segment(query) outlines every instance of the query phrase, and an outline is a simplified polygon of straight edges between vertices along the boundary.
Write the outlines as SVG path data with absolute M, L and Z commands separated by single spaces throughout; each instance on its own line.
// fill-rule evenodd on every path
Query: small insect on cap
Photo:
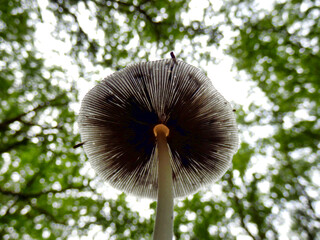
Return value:
M 155 125 L 162 124 L 168 129 L 166 135 L 170 151 L 174 197 L 181 197 L 197 191 L 201 186 L 214 182 L 222 176 L 231 165 L 232 158 L 238 147 L 238 136 L 236 123 L 233 111 L 230 105 L 224 98 L 212 85 L 206 75 L 197 68 L 174 58 L 150 62 L 144 62 L 131 65 L 113 74 L 106 78 L 87 93 L 82 102 L 78 121 L 84 148 L 93 168 L 103 179 L 114 187 L 125 192 L 139 196 L 156 199 L 158 190 L 158 172 Z

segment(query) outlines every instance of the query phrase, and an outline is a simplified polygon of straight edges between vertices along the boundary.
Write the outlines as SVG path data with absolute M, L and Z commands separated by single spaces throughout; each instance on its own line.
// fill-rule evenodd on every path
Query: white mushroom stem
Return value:
M 159 124 L 154 128 L 155 135 L 157 139 L 158 161 L 158 193 L 157 208 L 155 225 L 153 239 L 156 240 L 172 240 L 173 234 L 173 191 L 172 170 L 170 160 L 170 156 L 166 138 L 169 134 L 169 130 L 164 124 Z

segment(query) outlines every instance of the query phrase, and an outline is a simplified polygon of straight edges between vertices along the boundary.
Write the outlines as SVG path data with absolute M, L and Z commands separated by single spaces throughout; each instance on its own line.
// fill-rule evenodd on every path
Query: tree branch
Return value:
M 126 14 L 130 14 L 129 8 L 132 7 L 136 10 L 135 11 L 140 13 L 144 18 L 147 21 L 151 24 L 152 24 L 155 30 L 155 32 L 157 35 L 157 40 L 159 40 L 160 36 L 160 34 L 158 30 L 158 27 L 159 23 L 155 22 L 149 14 L 143 9 L 142 8 L 143 3 L 139 5 L 136 5 L 121 1 L 117 0 L 112 0 L 112 3 L 115 4 L 115 3 L 119 5 L 119 6 L 126 7 Z M 106 5 L 101 3 L 97 1 L 94 1 L 95 4 L 101 8 L 106 7 Z M 113 6 L 110 6 L 114 9 L 119 11 L 120 13 L 121 11 Z M 122 12 L 124 12 L 124 8 L 121 10 L 123 10 Z
M 55 98 L 44 103 L 39 104 L 38 106 L 26 112 L 20 114 L 13 118 L 5 120 L 1 123 L 0 124 L 0 131 L 3 131 L 7 129 L 10 124 L 16 121 L 21 121 L 23 117 L 32 112 L 37 112 L 42 109 L 48 106 L 65 95 L 66 94 L 62 94 L 60 95 L 59 95 Z M 56 104 L 52 106 L 58 106 L 61 104 Z
M 234 193 L 234 199 L 238 207 L 238 212 L 240 217 L 240 221 L 241 225 L 245 230 L 250 237 L 255 240 L 257 240 L 259 239 L 255 237 L 248 228 L 244 220 L 245 216 L 243 212 L 243 204 L 242 204 L 240 199 L 236 196 L 236 193 Z
M 41 104 L 36 107 L 24 113 L 22 113 L 15 117 L 10 119 L 5 120 L 4 122 L 0 123 L 0 130 L 2 131 L 7 129 L 9 124 L 10 124 L 16 121 L 21 121 L 22 118 L 28 114 L 34 111 L 36 112 L 41 109 L 45 107 L 47 105 L 45 104 Z
M 252 239 L 257 240 L 259 239 L 251 233 L 251 232 L 248 228 L 244 220 L 245 216 L 243 210 L 243 205 L 241 200 L 237 196 L 235 191 L 233 191 L 233 193 L 234 197 L 233 197 L 236 204 L 238 208 L 238 212 L 240 219 L 241 226 L 243 227 L 243 228 Z M 234 187 L 234 184 L 232 180 L 231 175 L 228 179 L 228 183 L 230 184 L 231 189 L 235 188 Z
M 129 7 L 133 6 L 135 10 L 142 14 L 145 18 L 148 21 L 152 24 L 155 24 L 156 26 L 157 23 L 153 21 L 153 19 L 148 15 L 146 11 L 141 8 L 141 5 L 136 5 L 120 1 L 116 1 L 118 0 L 114 1 L 113 2 L 123 6 Z
M 17 147 L 21 145 L 26 145 L 29 141 L 29 139 L 27 138 L 25 138 L 20 141 L 18 141 L 4 147 L 0 148 L 0 153 L 8 152 L 12 149 Z
M 50 219 L 59 224 L 66 225 L 68 224 L 66 222 L 56 218 L 54 215 L 45 209 L 41 208 L 38 206 L 37 206 L 30 201 L 27 202 L 32 206 L 33 209 L 37 211 L 41 214 L 47 215 L 45 216 Z

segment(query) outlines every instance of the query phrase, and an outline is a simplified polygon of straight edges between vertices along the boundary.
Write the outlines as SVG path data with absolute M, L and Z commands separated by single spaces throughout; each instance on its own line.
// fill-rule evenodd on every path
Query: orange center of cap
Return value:
M 169 128 L 163 124 L 160 124 L 156 125 L 153 129 L 154 134 L 157 138 L 158 133 L 160 132 L 164 132 L 167 138 L 169 134 Z

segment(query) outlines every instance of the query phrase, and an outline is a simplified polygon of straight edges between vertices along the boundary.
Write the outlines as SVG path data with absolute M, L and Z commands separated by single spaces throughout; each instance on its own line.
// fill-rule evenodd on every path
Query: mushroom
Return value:
M 157 199 L 157 208 L 154 238 L 163 240 L 172 239 L 173 231 L 173 199 L 194 193 L 201 187 L 220 179 L 231 165 L 233 155 L 238 149 L 238 138 L 237 127 L 232 107 L 219 92 L 215 89 L 206 75 L 197 68 L 182 61 L 176 59 L 172 52 L 170 59 L 132 64 L 106 78 L 87 93 L 82 102 L 78 121 L 82 142 L 85 151 L 92 166 L 99 176 L 115 188 L 135 196 Z

